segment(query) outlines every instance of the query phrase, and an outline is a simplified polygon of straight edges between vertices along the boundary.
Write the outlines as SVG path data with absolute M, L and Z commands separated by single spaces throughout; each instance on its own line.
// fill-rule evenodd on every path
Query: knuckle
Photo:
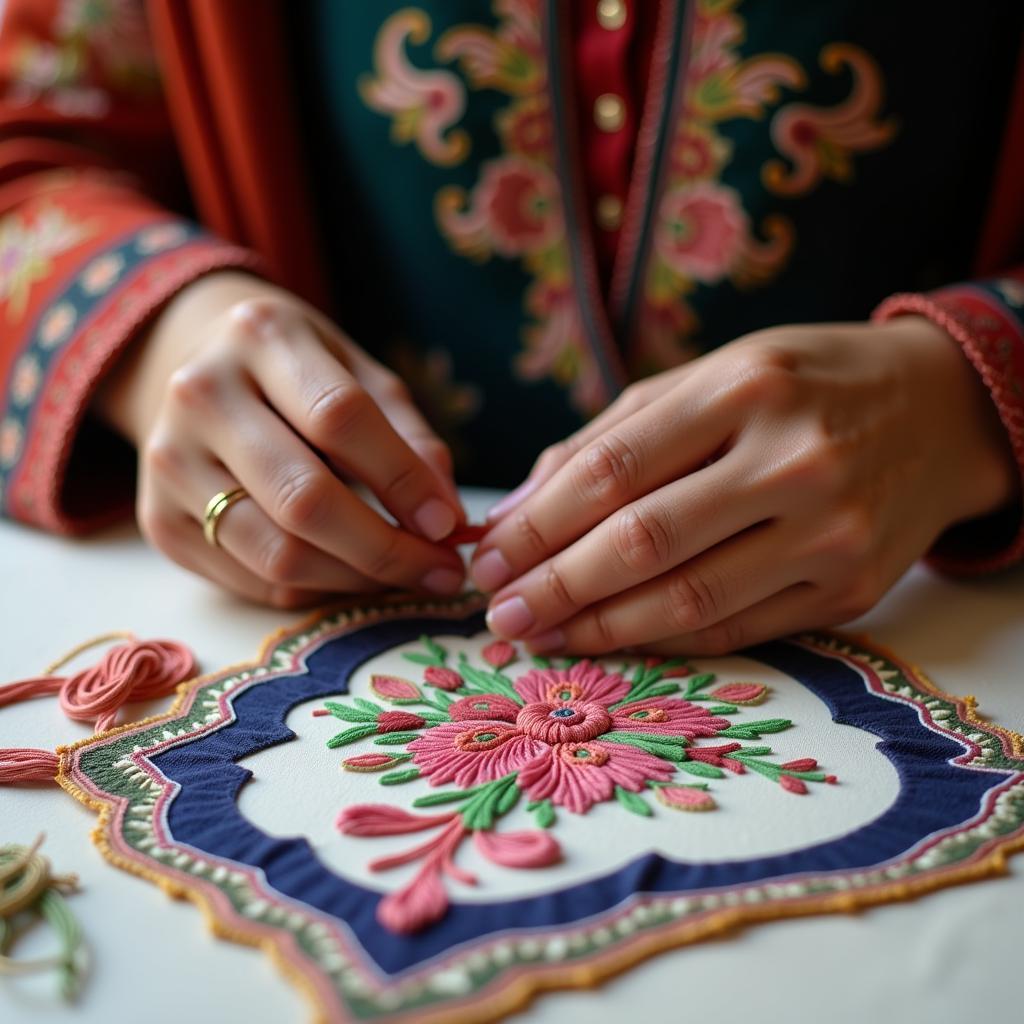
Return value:
M 141 457 L 143 462 L 154 475 L 174 481 L 184 480 L 186 473 L 186 458 L 180 446 L 171 438 L 165 435 L 151 436 L 143 446 Z
M 717 656 L 729 654 L 746 645 L 746 631 L 740 620 L 726 620 L 709 627 L 702 631 L 700 638 L 700 646 L 703 653 L 710 656 Z
M 857 505 L 846 509 L 836 517 L 828 530 L 826 544 L 828 553 L 842 565 L 854 567 L 862 573 L 874 550 L 874 534 L 873 521 L 869 510 L 865 506 Z
M 276 323 L 280 323 L 287 314 L 287 305 L 281 298 L 269 296 L 259 296 L 245 299 L 232 304 L 227 312 L 228 322 L 234 326 L 238 332 L 251 338 L 258 335 L 267 327 Z
M 410 485 L 416 481 L 419 475 L 420 469 L 419 464 L 411 463 L 398 472 L 385 486 L 380 497 L 385 506 L 391 506 L 403 499 L 406 504 L 411 500 L 414 508 L 417 495 L 410 490 Z
M 622 644 L 617 631 L 606 610 L 598 605 L 591 613 L 591 627 L 596 641 L 587 647 L 593 647 L 595 653 L 599 651 L 612 651 L 618 649 Z
M 225 390 L 225 379 L 221 371 L 211 363 L 190 363 L 176 369 L 171 375 L 168 381 L 168 393 L 173 403 L 187 410 L 200 409 L 207 409 L 218 404 Z
M 373 403 L 368 394 L 352 380 L 337 382 L 322 389 L 308 405 L 307 413 L 310 430 L 315 440 L 328 444 L 347 434 L 364 419 Z
M 666 611 L 669 624 L 681 633 L 688 633 L 703 629 L 718 620 L 721 601 L 716 589 L 703 573 L 688 570 L 674 574 L 668 583 L 665 595 Z
M 549 600 L 553 602 L 558 608 L 575 608 L 576 604 L 565 582 L 564 574 L 560 571 L 555 562 L 551 561 L 544 567 L 542 581 L 543 589 Z
M 573 478 L 577 493 L 583 501 L 615 505 L 620 504 L 631 496 L 640 478 L 640 461 L 635 448 L 616 435 L 608 433 L 581 452 L 575 460 Z
M 655 512 L 634 506 L 626 509 L 615 518 L 612 534 L 612 544 L 614 552 L 626 568 L 635 573 L 651 575 L 663 568 L 669 560 L 673 546 L 672 532 L 666 518 Z
M 261 577 L 274 584 L 293 584 L 298 581 L 301 557 L 300 546 L 285 535 L 275 531 L 259 551 L 257 562 L 257 569 Z
M 401 573 L 402 563 L 400 555 L 401 537 L 397 530 L 389 530 L 386 538 L 381 545 L 367 552 L 365 562 L 357 567 L 363 574 L 374 580 L 392 580 Z
M 652 384 L 648 381 L 639 381 L 631 384 L 624 389 L 614 404 L 616 409 L 628 415 L 640 410 L 647 404 Z
M 580 444 L 575 436 L 570 436 L 562 441 L 551 445 L 544 449 L 535 461 L 533 468 L 533 473 L 546 473 L 554 470 L 561 466 L 579 450 Z
M 750 345 L 736 354 L 733 369 L 732 393 L 735 400 L 745 406 L 753 408 L 790 408 L 794 402 L 799 386 L 795 356 L 777 345 Z
M 398 375 L 388 370 L 382 370 L 377 391 L 383 400 L 396 404 L 413 404 L 413 397 L 409 387 Z
M 295 472 L 285 479 L 278 489 L 275 504 L 277 522 L 286 529 L 299 532 L 312 528 L 324 520 L 329 504 L 329 493 L 326 475 L 317 471 L 304 469 Z
M 420 456 L 430 464 L 450 473 L 453 467 L 453 460 L 450 448 L 441 439 L 429 437 L 416 442 L 415 447 Z
M 543 538 L 526 512 L 520 511 L 514 515 L 514 524 L 516 536 L 533 556 L 542 557 L 547 553 L 547 546 Z

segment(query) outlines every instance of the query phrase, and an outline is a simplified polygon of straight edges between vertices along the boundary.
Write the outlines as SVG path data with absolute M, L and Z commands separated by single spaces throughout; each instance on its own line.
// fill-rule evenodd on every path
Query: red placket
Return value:
M 658 3 L 638 0 L 575 0 L 573 9 L 574 69 L 580 138 L 579 145 L 601 281 L 606 290 L 619 238 L 623 209 L 626 201 L 649 68 Z

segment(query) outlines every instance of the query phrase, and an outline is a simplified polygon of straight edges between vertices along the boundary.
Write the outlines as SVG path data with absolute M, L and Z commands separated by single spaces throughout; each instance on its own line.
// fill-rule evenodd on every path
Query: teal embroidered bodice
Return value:
M 319 0 L 292 11 L 292 43 L 305 129 L 340 321 L 358 342 L 398 369 L 455 451 L 461 482 L 507 486 L 519 481 L 543 446 L 561 438 L 602 407 L 631 378 L 669 367 L 754 329 L 780 323 L 863 319 L 890 292 L 928 288 L 967 276 L 997 154 L 1024 15 L 1024 5 L 912 0 L 896 5 L 800 0 L 691 0 L 663 5 L 659 30 L 668 60 L 655 58 L 616 265 L 606 294 L 596 282 L 588 214 L 582 204 L 570 89 L 574 52 L 563 3 L 528 0 L 348 4 Z

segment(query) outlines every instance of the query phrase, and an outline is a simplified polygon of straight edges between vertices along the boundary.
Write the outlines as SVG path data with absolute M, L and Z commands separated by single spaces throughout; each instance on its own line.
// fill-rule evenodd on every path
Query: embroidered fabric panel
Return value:
M 766 645 L 735 657 L 686 663 L 609 660 L 534 664 L 516 648 L 486 635 L 479 598 L 429 605 L 398 604 L 331 611 L 271 638 L 260 660 L 185 685 L 172 713 L 92 738 L 61 751 L 61 785 L 101 813 L 96 839 L 108 860 L 200 905 L 219 935 L 263 947 L 310 996 L 322 1017 L 335 1020 L 486 1020 L 508 1011 L 544 989 L 591 984 L 656 952 L 717 934 L 739 923 L 873 905 L 1000 872 L 1007 853 L 1024 847 L 1024 739 L 980 721 L 971 700 L 950 697 L 888 653 L 826 634 Z

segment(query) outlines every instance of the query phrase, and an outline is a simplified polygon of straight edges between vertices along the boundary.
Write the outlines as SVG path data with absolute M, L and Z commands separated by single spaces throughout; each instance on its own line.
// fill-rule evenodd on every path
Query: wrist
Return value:
M 945 527 L 1001 511 L 1020 493 L 1020 475 L 1007 434 L 987 387 L 954 338 L 945 329 L 922 315 L 908 314 L 888 320 L 884 327 L 895 331 L 902 351 L 908 356 L 906 387 L 920 396 L 919 407 L 924 413 L 924 428 L 937 472 L 945 483 Z
M 198 278 L 181 289 L 139 333 L 106 376 L 93 401 L 92 411 L 105 423 L 138 447 L 147 435 L 168 378 L 202 344 L 206 327 L 238 302 L 277 290 L 260 279 L 238 271 L 217 271 Z

